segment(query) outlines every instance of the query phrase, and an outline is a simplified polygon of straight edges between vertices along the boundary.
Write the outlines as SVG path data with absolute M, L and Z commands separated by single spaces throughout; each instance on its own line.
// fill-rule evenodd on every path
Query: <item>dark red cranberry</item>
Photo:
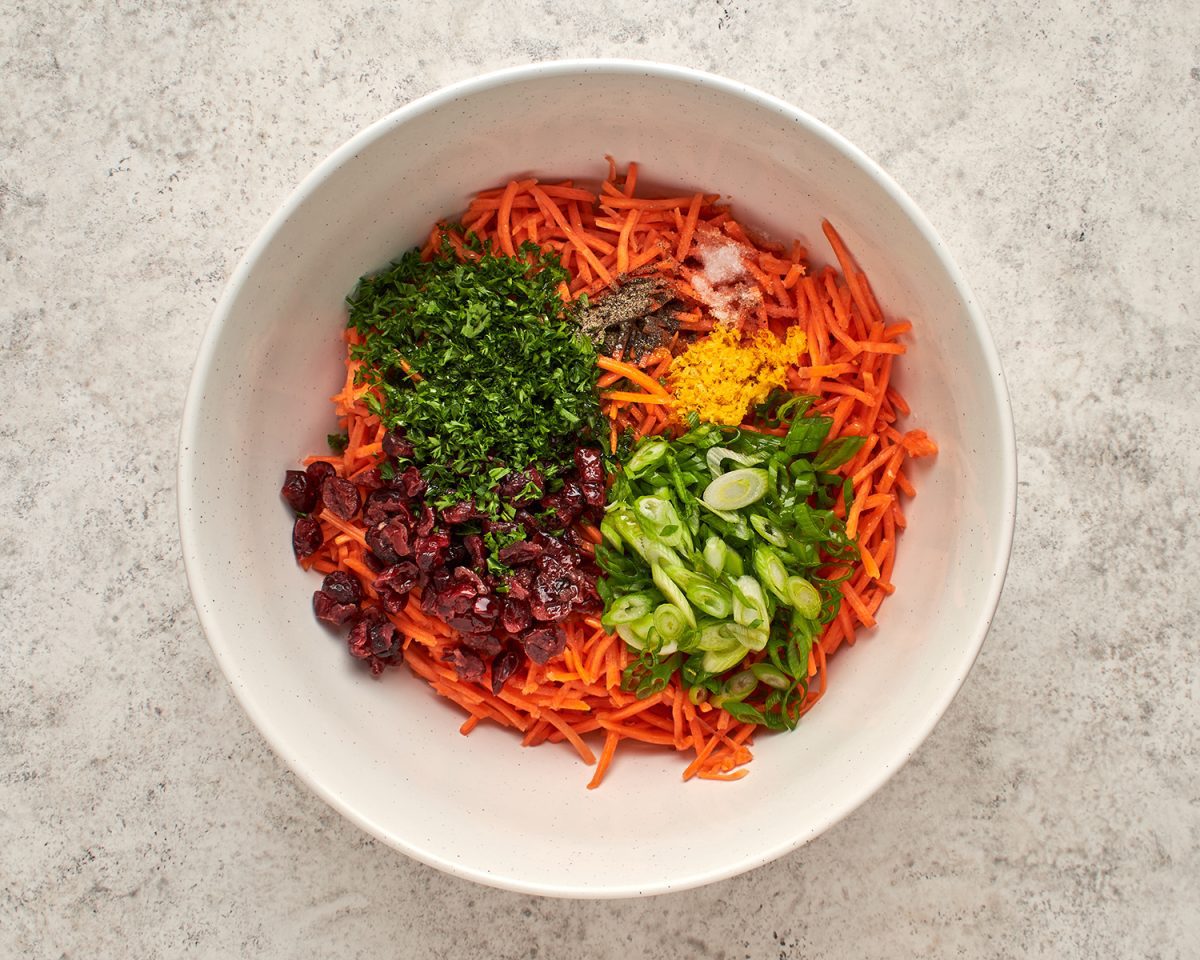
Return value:
M 545 479 L 542 473 L 535 467 L 531 466 L 525 470 L 518 470 L 512 471 L 503 478 L 497 486 L 497 492 L 504 498 L 516 504 L 536 502 L 544 495 L 545 487 Z
M 317 487 L 311 483 L 308 475 L 305 471 L 287 470 L 285 476 L 285 480 L 281 490 L 281 495 L 293 510 L 298 513 L 310 513 L 316 505 L 319 493 Z
M 450 524 L 460 524 L 479 517 L 480 515 L 476 510 L 474 500 L 470 499 L 442 509 L 441 514 L 443 522 Z
M 452 664 L 460 680 L 468 682 L 474 682 L 482 678 L 485 668 L 483 660 L 475 653 L 469 650 L 465 650 L 460 647 L 447 651 L 443 656 L 443 661 Z
M 338 601 L 329 593 L 323 590 L 314 591 L 313 600 L 314 613 L 318 620 L 334 625 L 342 625 L 352 620 L 359 612 L 357 603 L 343 603 Z
M 540 665 L 547 663 L 552 658 L 561 654 L 566 644 L 566 637 L 564 632 L 556 627 L 543 627 L 530 630 L 521 637 L 520 641 L 528 657 L 534 662 Z
M 382 619 L 371 624 L 368 634 L 371 653 L 378 657 L 385 658 L 393 657 L 399 652 L 402 642 L 402 638 L 396 626 L 390 620 Z
M 336 475 L 335 469 L 329 462 L 322 460 L 317 460 L 308 465 L 305 471 L 314 489 L 320 494 L 325 480 Z
M 402 557 L 410 555 L 412 551 L 409 529 L 402 518 L 394 518 L 390 520 L 381 522 L 368 529 L 365 537 L 368 548 L 387 566 L 399 562 Z
M 418 569 L 413 561 L 405 561 L 388 567 L 376 579 L 373 585 L 385 609 L 390 613 L 396 613 L 404 607 L 408 594 L 418 582 Z
M 461 566 L 468 566 L 470 563 L 470 557 L 466 548 L 460 539 L 451 535 L 451 541 L 449 546 L 446 551 L 443 562 L 447 566 L 454 568 Z
M 523 600 L 510 596 L 504 599 L 501 609 L 500 618 L 501 625 L 505 631 L 511 634 L 518 634 L 527 628 L 530 624 L 532 619 L 528 604 Z
M 600 451 L 596 448 L 580 447 L 575 450 L 574 459 L 581 484 L 597 484 L 603 487 L 605 480 L 604 468 Z
M 544 522 L 547 528 L 564 528 L 574 523 L 582 512 L 585 505 L 584 495 L 578 483 L 568 479 L 560 491 L 542 498 L 541 505 L 547 513 Z
M 443 532 L 437 532 L 424 536 L 418 536 L 413 543 L 412 551 L 419 569 L 426 573 L 431 572 L 434 568 L 443 564 L 446 551 L 450 544 L 450 536 Z
M 419 470 L 414 466 L 410 466 L 401 473 L 393 485 L 400 489 L 411 498 L 417 498 L 422 496 L 427 488 L 426 482 L 422 477 Z
M 500 640 L 492 634 L 480 633 L 476 634 L 463 634 L 462 643 L 472 649 L 486 656 L 491 656 L 499 652 L 502 645 Z
M 469 534 L 463 537 L 462 542 L 463 546 L 466 550 L 469 561 L 474 567 L 482 568 L 486 562 L 484 545 L 482 536 L 478 534 Z
M 336 602 L 340 604 L 358 604 L 362 598 L 362 589 L 358 578 L 342 570 L 335 570 L 326 575 L 323 581 L 321 590 L 327 594 Z
M 423 505 L 420 517 L 417 520 L 414 527 L 416 533 L 420 536 L 428 536 L 433 530 L 436 523 L 436 517 L 431 507 L 427 505 Z
M 541 621 L 559 621 L 565 618 L 571 611 L 572 606 L 580 597 L 579 587 L 566 576 L 543 572 L 536 578 L 529 600 L 530 609 L 534 619 Z
M 350 520 L 357 512 L 361 504 L 361 497 L 355 484 L 345 479 L 334 476 L 325 479 L 322 485 L 321 494 L 326 508 L 336 516 L 343 520 Z
M 504 564 L 510 566 L 518 566 L 533 562 L 543 555 L 545 549 L 540 544 L 529 541 L 519 541 L 500 549 L 497 554 L 498 559 Z
M 380 468 L 376 465 L 355 474 L 353 482 L 369 491 L 378 491 L 386 486 Z
M 375 620 L 375 611 L 368 611 L 353 625 L 348 636 L 347 641 L 349 652 L 358 659 L 367 659 L 371 655 L 369 631 Z
M 510 596 L 517 599 L 526 600 L 530 596 L 536 571 L 531 567 L 523 567 L 515 570 L 507 578 L 505 582 Z
M 387 489 L 371 492 L 365 501 L 363 519 L 365 525 L 372 526 L 382 521 L 395 517 L 403 518 L 406 524 L 411 524 L 413 518 L 408 506 L 408 498 L 400 491 Z
M 388 456 L 409 459 L 415 454 L 412 444 L 408 442 L 402 429 L 394 428 L 385 433 L 382 443 L 383 452 Z
M 531 512 L 523 508 L 519 508 L 514 515 L 514 522 L 524 528 L 528 535 L 532 535 L 540 529 L 540 522 Z
M 584 482 L 580 485 L 585 503 L 589 506 L 596 507 L 601 507 L 605 505 L 606 501 L 606 489 L 603 483 L 596 483 Z
M 314 517 L 297 517 L 293 527 L 292 542 L 295 555 L 299 559 L 305 558 L 316 552 L 321 546 L 323 542 L 323 536 L 319 522 Z
M 505 649 L 493 658 L 492 667 L 491 687 L 493 694 L 498 694 L 504 685 L 516 671 L 520 664 L 520 657 L 513 649 Z

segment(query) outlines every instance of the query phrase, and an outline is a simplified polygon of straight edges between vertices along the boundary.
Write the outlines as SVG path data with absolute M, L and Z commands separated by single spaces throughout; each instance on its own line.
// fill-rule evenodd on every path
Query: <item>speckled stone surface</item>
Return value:
M 7 957 L 648 957 L 1200 957 L 1200 777 L 1196 576 L 1200 341 L 1200 48 L 1191 1 L 1015 4 L 889 2 L 524 4 L 515 2 L 62 4 L 17 0 L 0 17 L 0 616 L 0 955 Z M 959 698 L 914 760 L 854 815 L 799 852 L 733 881 L 644 901 L 568 902 L 513 895 L 450 878 L 398 855 L 338 817 L 283 768 L 235 703 L 195 620 L 179 555 L 173 483 L 179 417 L 194 353 L 224 281 L 258 228 L 304 173 L 357 129 L 417 95 L 484 70 L 538 59 L 596 54 L 689 64 L 743 80 L 809 109 L 879 160 L 918 201 L 954 252 L 989 317 L 1012 389 L 1020 459 L 1020 518 L 1009 581 L 990 637 Z

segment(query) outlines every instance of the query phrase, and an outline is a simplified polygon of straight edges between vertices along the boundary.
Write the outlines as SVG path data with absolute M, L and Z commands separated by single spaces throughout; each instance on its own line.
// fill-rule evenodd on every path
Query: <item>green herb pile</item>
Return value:
M 611 492 L 596 558 L 607 576 L 597 584 L 606 607 L 601 621 L 642 654 L 623 674 L 623 688 L 643 698 L 663 689 L 677 671 L 694 702 L 706 698 L 738 719 L 780 729 L 795 727 L 807 688 L 809 651 L 822 626 L 835 618 L 841 598 L 837 585 L 849 573 L 827 574 L 853 557 L 854 545 L 833 509 L 837 496 L 850 482 L 832 472 L 859 451 L 864 438 L 848 437 L 825 443 L 832 422 L 825 416 L 806 416 L 813 398 L 795 397 L 761 411 L 770 425 L 791 420 L 784 437 L 691 421 L 691 429 L 673 442 L 657 436 L 641 440 L 626 459 Z
M 368 401 L 389 428 L 401 425 L 414 449 L 413 461 L 422 471 L 436 506 L 447 506 L 474 497 L 478 508 L 495 517 L 512 510 L 501 506 L 493 488 L 508 472 L 537 465 L 549 481 L 571 464 L 574 447 L 585 439 L 598 412 L 594 348 L 572 320 L 576 306 L 565 308 L 556 288 L 569 277 L 554 256 L 526 243 L 517 259 L 496 254 L 472 236 L 465 247 L 478 258 L 461 262 L 444 239 L 442 255 L 424 263 L 415 249 L 379 274 L 362 278 L 349 300 L 350 323 L 365 339 L 352 355 L 365 363 L 360 376 L 379 391 L 381 401 L 370 395 Z

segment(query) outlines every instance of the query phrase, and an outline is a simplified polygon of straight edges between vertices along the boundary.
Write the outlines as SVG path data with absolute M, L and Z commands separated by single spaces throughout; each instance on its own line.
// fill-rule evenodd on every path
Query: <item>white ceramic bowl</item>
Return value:
M 793 106 L 733 82 L 675 67 L 628 61 L 584 61 L 533 65 L 461 83 L 406 106 L 355 136 L 306 178 L 260 233 L 234 272 L 201 347 L 184 415 L 179 468 L 180 521 L 185 561 L 199 615 L 214 652 L 243 706 L 278 754 L 321 797 L 368 832 L 421 861 L 460 876 L 514 890 L 561 896 L 628 896 L 688 888 L 734 875 L 794 850 L 860 805 L 913 754 L 952 700 L 976 657 L 1000 594 L 1015 520 L 1015 454 L 1009 402 L 996 352 L 966 284 L 926 219 L 885 173 L 843 138 Z M 896 594 L 885 603 L 877 631 L 833 658 L 828 695 L 791 734 L 759 736 L 749 776 L 736 783 L 680 782 L 681 760 L 657 752 L 621 753 L 600 790 L 585 790 L 590 773 L 566 747 L 522 748 L 511 733 L 487 725 L 460 737 L 461 715 L 404 670 L 374 681 L 313 618 L 309 600 L 317 582 L 291 559 L 289 513 L 277 494 L 283 473 L 334 429 L 328 398 L 340 385 L 343 299 L 358 277 L 422 240 L 435 219 L 462 210 L 471 193 L 520 174 L 600 179 L 607 154 L 641 163 L 644 183 L 719 191 L 731 198 L 741 219 L 784 241 L 800 235 L 817 257 L 831 259 L 820 233 L 820 217 L 831 218 L 870 277 L 886 310 L 916 323 L 899 381 L 921 426 L 941 445 L 937 461 L 921 463 L 895 570 Z

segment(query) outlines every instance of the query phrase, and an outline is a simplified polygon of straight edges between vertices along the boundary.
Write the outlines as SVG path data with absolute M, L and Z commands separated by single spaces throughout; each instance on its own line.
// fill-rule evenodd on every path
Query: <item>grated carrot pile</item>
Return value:
M 726 322 L 749 334 L 767 330 L 799 348 L 785 370 L 788 389 L 817 397 L 814 410 L 833 419 L 829 440 L 854 434 L 867 438 L 857 455 L 837 471 L 850 479 L 854 498 L 835 507 L 858 546 L 858 558 L 841 588 L 843 603 L 809 654 L 810 689 L 801 712 L 811 709 L 827 689 L 827 659 L 844 644 L 853 645 L 861 630 L 875 626 L 878 609 L 890 593 L 899 534 L 907 524 L 900 500 L 916 494 L 906 467 L 909 459 L 936 454 L 936 444 L 921 430 L 902 431 L 896 424 L 909 408 L 891 380 L 910 323 L 886 318 L 864 275 L 829 222 L 821 224 L 837 263 L 814 271 L 799 241 L 786 247 L 752 235 L 713 194 L 695 193 L 665 198 L 636 197 L 637 164 L 629 164 L 623 177 L 610 157 L 608 175 L 596 193 L 569 180 L 543 184 L 532 177 L 480 192 L 453 228 L 437 223 L 422 250 L 426 258 L 436 255 L 445 231 L 461 257 L 471 256 L 461 241 L 471 232 L 513 256 L 526 241 L 557 253 L 573 279 L 559 290 L 564 299 L 601 296 L 626 274 L 656 273 L 673 284 L 683 306 L 675 339 L 639 361 L 601 356 L 597 381 L 612 451 L 627 429 L 636 437 L 680 431 L 666 377 L 672 361 L 695 338 Z M 589 617 L 566 622 L 567 649 L 544 667 L 527 661 L 496 695 L 481 683 L 463 682 L 441 656 L 456 641 L 449 627 L 420 611 L 419 590 L 414 589 L 404 610 L 390 617 L 406 638 L 404 650 L 409 668 L 469 714 L 460 731 L 468 734 L 484 719 L 519 730 L 524 745 L 568 742 L 595 772 L 588 786 L 598 787 L 622 742 L 637 740 L 691 756 L 682 777 L 728 780 L 743 777 L 755 728 L 706 703 L 693 705 L 677 680 L 644 701 L 620 689 L 621 672 L 631 660 L 624 644 Z M 327 460 L 339 475 L 352 479 L 378 464 L 384 428 L 363 402 L 368 388 L 354 383 L 358 364 L 347 353 L 345 386 L 332 400 L 349 440 L 343 455 L 308 458 Z M 323 511 L 318 518 L 327 542 L 303 565 L 324 573 L 341 568 L 359 577 L 367 597 L 376 599 L 362 530 Z M 599 532 L 585 525 L 583 532 L 595 543 Z M 357 343 L 357 333 L 346 331 L 347 348 Z M 744 428 L 783 431 L 746 422 Z M 598 759 L 588 739 L 600 745 Z

